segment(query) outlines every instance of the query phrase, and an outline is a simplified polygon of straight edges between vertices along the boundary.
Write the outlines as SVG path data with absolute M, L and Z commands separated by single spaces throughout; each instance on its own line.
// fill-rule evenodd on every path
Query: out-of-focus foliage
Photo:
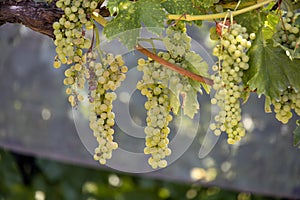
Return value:
M 271 199 L 269 198 L 255 196 L 245 193 L 239 193 L 228 191 L 215 187 L 204 188 L 200 186 L 188 184 L 180 184 L 143 178 L 92 169 L 71 165 L 64 164 L 48 160 L 44 160 L 12 154 L 0 149 L 0 200 L 15 200 L 20 199 L 25 200 L 29 199 L 44 200 L 42 199 L 64 200 L 62 199 L 73 200 L 81 199 L 93 200 L 97 199 L 102 200 L 141 200 L 139 199 L 148 200 L 197 199 L 206 200 L 229 199 L 248 200 L 253 199 L 258 200 Z

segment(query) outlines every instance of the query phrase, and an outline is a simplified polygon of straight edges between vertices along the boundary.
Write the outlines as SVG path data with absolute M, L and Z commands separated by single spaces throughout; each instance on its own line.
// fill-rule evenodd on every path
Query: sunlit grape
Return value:
M 247 50 L 251 47 L 251 42 L 245 32 L 246 32 L 245 28 L 238 24 L 232 24 L 229 30 L 225 31 L 221 38 L 220 44 L 215 47 L 213 51 L 219 58 L 219 63 L 212 67 L 216 73 L 210 77 L 214 80 L 214 84 L 213 88 L 216 90 L 215 97 L 211 99 L 211 103 L 217 105 L 220 109 L 218 114 L 214 117 L 215 123 L 210 124 L 210 128 L 216 135 L 220 135 L 223 131 L 227 133 L 228 137 L 227 143 L 233 144 L 243 136 L 245 131 L 242 123 L 241 122 L 241 104 L 239 99 L 242 95 L 243 90 L 242 81 L 242 71 L 249 68 L 249 63 L 248 65 L 249 58 L 246 54 Z M 255 39 L 255 34 L 250 34 L 250 39 Z M 218 66 L 218 65 L 220 65 L 220 70 Z

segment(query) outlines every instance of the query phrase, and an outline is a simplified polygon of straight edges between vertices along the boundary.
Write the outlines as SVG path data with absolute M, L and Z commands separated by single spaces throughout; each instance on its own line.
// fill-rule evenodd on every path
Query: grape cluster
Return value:
M 64 13 L 58 22 L 54 22 L 53 26 L 55 38 L 54 43 L 56 46 L 56 51 L 57 55 L 53 64 L 55 68 L 59 68 L 63 64 L 68 64 L 69 68 L 65 72 L 66 77 L 64 80 L 65 85 L 69 86 L 65 92 L 69 95 L 69 100 L 72 106 L 76 106 L 81 99 L 82 101 L 82 96 L 78 96 L 77 89 L 83 89 L 85 82 L 84 76 L 86 68 L 85 67 L 86 57 L 83 49 L 87 49 L 91 47 L 91 40 L 85 37 L 85 29 L 93 29 L 93 23 L 90 17 L 90 15 L 96 8 L 98 4 L 98 1 L 82 0 L 59 0 L 56 2 L 56 6 L 64 11 Z
M 210 129 L 213 130 L 216 135 L 220 135 L 224 130 L 228 135 L 227 143 L 232 144 L 241 139 L 241 137 L 245 135 L 245 130 L 241 120 L 241 104 L 239 100 L 244 89 L 242 83 L 243 71 L 249 69 L 249 63 L 248 65 L 249 58 L 246 54 L 247 50 L 251 47 L 251 41 L 248 39 L 255 39 L 255 34 L 248 35 L 245 27 L 235 23 L 230 25 L 229 27 L 223 27 L 220 38 L 220 43 L 213 50 L 213 54 L 219 58 L 219 62 L 211 68 L 216 72 L 212 76 L 214 83 L 213 87 L 216 91 L 214 98 L 210 99 L 212 104 L 216 104 L 219 108 L 219 112 L 215 117 L 215 123 L 210 123 Z
M 290 58 L 295 57 L 299 57 L 298 53 L 296 53 L 295 49 L 299 48 L 300 40 L 300 28 L 296 21 L 296 20 L 300 16 L 290 11 L 285 14 L 281 21 L 277 26 L 277 31 L 274 35 L 274 40 L 281 45 L 286 48 L 286 53 Z M 287 123 L 292 116 L 292 110 L 294 109 L 297 115 L 300 115 L 300 95 L 293 87 L 289 87 L 280 93 L 278 99 L 273 98 L 271 101 L 274 107 L 274 111 L 276 114 L 276 119 L 283 123 Z
M 120 86 L 122 81 L 126 78 L 125 72 L 129 71 L 120 55 L 115 56 L 109 53 L 103 61 L 103 63 L 97 62 L 95 60 L 97 54 L 94 52 L 90 52 L 87 56 L 87 60 L 89 71 L 85 74 L 89 84 L 89 87 L 90 117 L 89 116 L 90 123 L 90 127 L 93 131 L 93 133 L 97 140 L 99 145 L 95 150 L 94 159 L 99 161 L 100 164 L 105 164 L 107 159 L 110 159 L 112 155 L 112 151 L 118 148 L 118 144 L 113 141 L 113 137 L 114 131 L 113 127 L 115 123 L 115 115 L 111 108 L 113 108 L 112 103 L 116 98 L 115 90 Z
M 178 57 L 179 59 L 181 58 L 190 50 L 191 44 L 191 39 L 186 33 L 186 28 L 181 24 L 180 24 L 176 26 L 169 26 L 166 30 L 166 37 L 163 38 L 163 42 L 171 57 L 176 60 Z M 170 59 L 165 59 L 168 60 Z
M 141 58 L 138 61 L 138 70 L 143 71 L 144 75 L 142 80 L 137 83 L 137 87 L 141 92 L 141 94 L 147 96 L 147 102 L 145 103 L 145 107 L 147 111 L 147 120 L 146 118 L 147 125 L 144 131 L 146 135 L 146 139 L 144 151 L 145 154 L 151 154 L 151 156 L 148 160 L 148 162 L 154 170 L 159 167 L 163 168 L 167 166 L 167 162 L 164 157 L 171 155 L 171 151 L 168 147 L 169 140 L 168 135 L 170 132 L 168 125 L 172 118 L 170 114 L 171 108 L 169 96 L 169 89 L 167 88 L 168 80 L 168 75 L 165 68 L 164 68 L 158 63 L 154 61 L 145 60 Z
M 287 89 L 283 91 L 280 95 L 278 99 L 272 99 L 271 102 L 273 104 L 274 108 L 275 115 L 276 119 L 285 124 L 287 123 L 292 116 L 292 110 L 293 108 L 296 113 L 296 114 L 300 116 L 300 93 L 299 93 L 295 90 L 292 88 L 287 88 Z
M 185 58 L 186 58 L 187 54 L 192 55 L 197 55 L 196 53 L 190 50 L 191 46 L 191 37 L 187 36 L 185 25 L 184 23 L 180 23 L 175 26 L 169 26 L 166 30 L 166 37 L 162 39 L 167 50 L 167 52 L 158 52 L 158 55 L 169 62 L 181 67 L 182 68 L 187 69 L 188 65 L 193 65 L 194 63 L 187 62 Z M 169 81 L 169 87 L 173 93 L 178 94 L 182 93 L 186 93 L 192 90 L 192 86 L 190 83 L 189 78 L 169 69 L 166 69 L 167 77 Z M 200 58 L 202 57 L 197 57 Z
M 170 104 L 171 98 L 170 100 L 171 95 L 177 96 L 181 94 L 186 94 L 189 92 L 197 92 L 190 83 L 189 78 L 167 68 L 156 61 L 150 59 L 146 60 L 142 59 L 138 59 L 138 70 L 143 72 L 142 80 L 138 82 L 137 87 L 141 92 L 141 94 L 146 96 L 147 98 L 145 105 L 147 112 L 147 125 L 144 131 L 146 135 L 146 146 L 144 149 L 144 154 L 152 154 L 148 161 L 152 168 L 162 168 L 167 166 L 167 161 L 164 159 L 171 154 L 171 149 L 167 147 L 169 142 L 168 135 L 171 132 L 168 126 L 173 117 L 170 113 L 172 109 L 172 105 Z M 157 55 L 163 59 L 169 62 L 186 69 L 192 63 L 186 62 L 186 55 L 195 56 L 196 54 L 190 51 L 191 43 L 191 38 L 186 33 L 186 29 L 184 23 L 180 23 L 175 26 L 169 26 L 166 30 L 166 35 L 163 39 L 164 44 L 168 52 L 159 51 Z M 197 58 L 202 58 L 196 56 L 196 62 L 201 62 Z
M 98 4 L 99 0 L 58 0 L 55 5 L 64 11 L 64 15 L 60 18 L 58 22 L 53 23 L 57 56 L 54 62 L 54 67 L 59 68 L 61 64 L 68 64 L 69 68 L 65 70 L 65 75 L 64 84 L 70 86 L 65 90 L 69 97 L 68 99 L 72 106 L 76 106 L 79 102 L 83 100 L 83 96 L 77 90 L 84 89 L 86 80 L 88 84 L 90 109 L 89 124 L 99 144 L 95 150 L 94 159 L 105 165 L 107 159 L 112 158 L 112 151 L 118 148 L 118 144 L 113 141 L 115 118 L 115 114 L 112 110 L 112 103 L 116 98 L 114 91 L 118 88 L 126 76 L 125 74 L 128 70 L 121 56 L 115 56 L 109 53 L 98 63 L 99 53 L 92 49 L 91 41 L 85 35 L 85 30 L 93 29 L 93 22 L 91 18 L 91 14 L 96 8 Z
M 300 32 L 299 25 L 295 23 L 298 16 L 298 15 L 293 14 L 295 13 L 289 11 L 289 12 L 286 13 L 285 17 L 282 18 L 282 22 L 279 23 L 276 28 L 278 30 L 277 31 L 274 35 L 274 40 L 282 45 L 287 48 L 291 50 L 293 50 L 299 46 L 300 42 Z

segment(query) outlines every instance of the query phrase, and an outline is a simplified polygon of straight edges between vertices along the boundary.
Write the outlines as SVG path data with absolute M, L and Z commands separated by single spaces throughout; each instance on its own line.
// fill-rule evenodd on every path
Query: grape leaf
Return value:
M 194 117 L 195 113 L 197 113 L 199 108 L 200 108 L 199 103 L 197 97 L 197 91 L 193 89 L 186 93 L 181 94 L 183 95 L 183 99 L 182 106 L 184 115 L 185 115 L 189 116 L 192 120 Z
M 213 26 L 209 29 L 210 35 L 210 39 L 213 40 L 218 41 L 219 40 L 219 36 L 216 30 L 216 28 L 217 27 Z
M 192 51 L 189 51 L 185 56 L 185 60 L 187 64 L 187 70 L 188 70 L 203 77 L 209 77 L 208 70 L 208 65 L 203 59 L 201 56 Z M 201 93 L 202 92 L 201 87 L 202 86 L 208 94 L 210 92 L 210 88 L 207 84 L 198 82 L 191 79 L 189 79 L 191 84 L 197 91 Z
M 172 92 L 170 96 L 170 104 L 172 108 L 172 112 L 176 115 L 178 114 L 180 107 L 180 103 L 179 94 L 175 94 L 172 90 Z
M 169 88 L 171 93 L 170 96 L 170 104 L 172 108 L 173 113 L 176 115 L 178 114 L 180 107 L 180 100 L 179 96 L 180 94 L 180 90 L 178 90 L 177 85 L 177 83 L 172 81 L 169 81 L 169 83 L 168 88 Z
M 160 0 L 140 0 L 135 2 L 130 0 L 125 1 L 113 0 L 108 6 L 109 9 L 117 12 L 117 16 L 113 19 L 107 23 L 107 24 L 104 28 L 104 34 L 110 39 L 118 37 L 122 43 L 126 45 L 130 49 L 135 47 L 140 31 L 141 25 L 144 24 L 151 31 L 159 35 L 164 25 L 164 20 L 166 15 L 165 11 L 161 8 Z
M 245 104 L 248 100 L 250 96 L 251 90 L 250 92 L 249 88 L 244 88 L 244 89 L 241 94 L 242 104 Z
M 118 8 L 119 3 L 123 1 L 124 0 L 109 0 L 107 4 L 107 7 L 109 11 L 111 16 L 115 15 L 113 14 L 119 11 Z
M 298 14 L 295 19 L 294 24 L 299 27 L 300 25 L 300 16 Z
M 266 40 L 271 39 L 276 31 L 277 31 L 276 28 L 277 24 L 279 23 L 280 17 L 279 15 L 271 12 L 271 13 L 268 14 L 265 21 L 264 20 L 264 25 L 262 29 L 263 38 Z
M 235 20 L 244 27 L 246 27 L 248 32 L 250 33 L 255 32 L 257 32 L 260 26 L 261 26 L 261 21 L 262 23 L 265 19 L 265 13 L 256 11 L 257 10 L 252 10 L 254 11 L 247 12 L 245 13 L 234 17 L 234 21 Z
M 169 1 L 164 1 L 162 4 L 166 11 L 171 14 L 179 14 L 177 15 L 184 14 L 201 14 L 200 10 L 195 7 L 192 1 L 176 0 L 167 0 Z
M 206 10 L 195 6 L 193 2 L 194 1 L 176 0 L 167 0 L 162 3 L 163 8 L 170 14 L 174 14 L 183 15 L 183 18 L 185 14 L 193 15 L 197 15 L 204 14 Z M 194 21 L 195 24 L 200 26 L 202 23 L 199 19 L 198 21 Z M 205 2 L 201 0 L 199 0 L 196 2 L 201 2 L 199 1 Z M 201 10 L 203 11 L 200 11 Z
M 192 1 L 194 5 L 194 7 L 197 7 L 208 8 L 214 5 L 214 0 L 204 0 L 206 1 L 200 0 L 195 0 L 193 1 Z
M 137 3 L 138 7 L 139 17 L 140 21 L 148 28 L 148 26 L 153 33 L 154 30 L 154 33 L 159 34 L 161 33 L 162 28 L 164 28 L 164 20 L 166 17 L 166 13 L 164 12 L 159 0 L 139 0 Z M 155 27 L 154 29 L 152 28 Z
M 296 60 L 292 61 L 287 57 L 282 49 L 278 47 L 274 47 L 272 41 L 266 41 L 262 38 L 262 34 L 260 30 L 257 35 L 256 39 L 252 45 L 249 51 L 250 61 L 249 60 L 250 68 L 246 71 L 245 71 L 243 79 L 244 83 L 249 85 L 250 90 L 256 90 L 259 96 L 263 94 L 268 97 L 277 99 L 280 93 L 285 89 L 291 86 L 296 90 L 300 90 L 300 81 L 299 77 L 300 71 L 300 61 Z
M 129 49 L 132 49 L 136 44 L 136 38 L 138 38 L 139 34 L 139 28 L 141 27 L 141 23 L 138 20 L 138 15 L 136 11 L 135 3 L 133 2 L 128 1 L 124 1 L 118 4 L 118 13 L 116 17 L 112 20 L 108 22 L 103 31 L 106 36 L 110 39 L 116 38 L 118 37 L 122 43 L 126 45 Z
M 272 102 L 270 98 L 271 97 L 266 97 L 265 100 L 265 104 L 264 109 L 265 113 L 271 113 L 272 112 L 271 107 Z
M 300 120 L 297 120 L 296 122 L 297 126 L 295 130 L 293 132 L 294 136 L 293 141 L 294 139 L 294 146 L 300 146 Z

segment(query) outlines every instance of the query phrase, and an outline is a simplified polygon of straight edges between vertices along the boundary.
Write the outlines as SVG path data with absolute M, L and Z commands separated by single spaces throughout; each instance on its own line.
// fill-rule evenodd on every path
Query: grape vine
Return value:
M 257 3 L 252 1 L 227 5 L 220 1 L 212 1 L 204 2 L 199 0 L 182 2 L 177 0 L 167 1 L 162 3 L 158 0 L 121 1 L 115 0 L 109 0 L 106 5 L 112 17 L 109 21 L 101 16 L 100 8 L 103 1 L 97 0 L 57 0 L 55 5 L 65 12 L 59 20 L 53 23 L 54 43 L 56 47 L 56 56 L 53 65 L 56 69 L 66 64 L 64 84 L 68 86 L 66 91 L 70 103 L 74 108 L 85 98 L 78 92 L 88 84 L 88 98 L 90 105 L 90 127 L 99 144 L 95 150 L 94 159 L 103 164 L 112 157 L 113 151 L 119 147 L 113 139 L 115 119 L 112 103 L 117 97 L 114 92 L 126 77 L 127 67 L 121 55 L 115 55 L 97 48 L 100 44 L 97 27 L 97 23 L 104 26 L 103 33 L 110 39 L 117 38 L 119 33 L 132 29 L 132 34 L 123 35 L 119 39 L 130 49 L 135 48 L 149 58 L 138 58 L 137 69 L 143 73 L 142 80 L 138 82 L 136 87 L 147 99 L 144 105 L 147 113 L 145 132 L 145 144 L 144 153 L 149 156 L 148 163 L 153 169 L 167 167 L 167 157 L 171 155 L 171 150 L 168 146 L 170 130 L 169 125 L 173 118 L 182 110 L 183 114 L 193 118 L 200 108 L 197 95 L 210 92 L 210 85 L 215 91 L 215 96 L 210 100 L 220 108 L 209 127 L 217 136 L 224 132 L 228 135 L 227 143 L 234 144 L 247 134 L 241 119 L 243 118 L 241 104 L 247 100 L 247 95 L 251 91 L 266 97 L 265 111 L 270 112 L 272 104 L 276 119 L 283 123 L 287 123 L 293 115 L 292 110 L 299 116 L 300 112 L 300 82 L 297 76 L 300 72 L 299 63 L 300 23 L 297 11 L 299 7 L 298 2 L 292 2 L 293 7 L 284 8 L 272 0 L 261 1 Z M 219 41 L 211 53 L 219 59 L 213 66 L 208 66 L 201 56 L 191 50 L 191 40 L 186 31 L 186 24 L 192 22 L 201 27 L 201 21 L 214 19 L 217 25 L 210 30 L 211 38 Z M 151 50 L 145 48 L 136 42 L 143 24 L 156 34 L 165 47 L 165 51 L 156 52 L 155 47 Z M 251 22 L 245 20 L 250 12 L 258 16 Z M 164 34 L 158 28 L 166 27 Z M 92 32 L 92 38 L 88 37 L 86 32 Z M 214 72 L 211 76 L 208 72 L 210 67 Z M 234 10 L 225 11 L 226 7 Z

